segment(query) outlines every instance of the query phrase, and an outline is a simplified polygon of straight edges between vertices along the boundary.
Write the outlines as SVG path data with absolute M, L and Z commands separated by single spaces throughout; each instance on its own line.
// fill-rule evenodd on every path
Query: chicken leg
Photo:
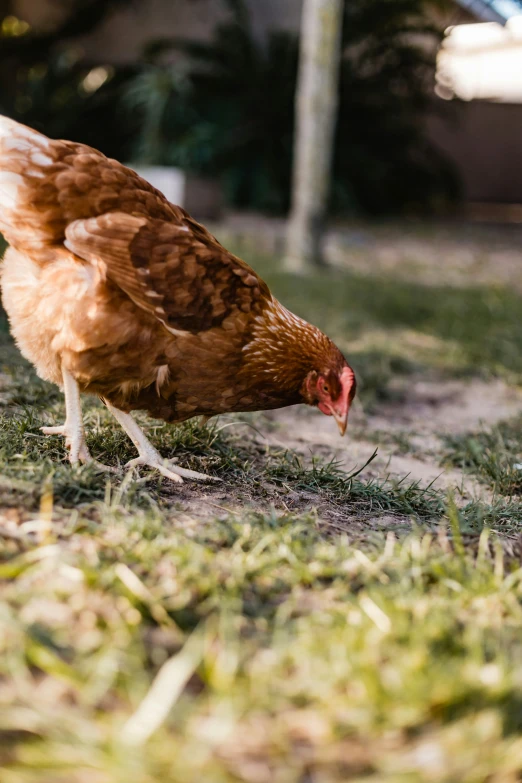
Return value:
M 105 404 L 130 438 L 138 450 L 139 456 L 127 463 L 126 467 L 130 468 L 141 465 L 156 469 L 167 478 L 177 483 L 183 483 L 183 478 L 206 481 L 220 481 L 221 479 L 176 466 L 173 461 L 164 459 L 151 443 L 132 416 L 116 408 L 105 400 Z
M 69 452 L 69 461 L 73 464 L 88 463 L 93 461 L 85 441 L 85 436 L 78 383 L 65 367 L 62 367 L 63 386 L 65 398 L 66 418 L 64 425 L 52 427 L 40 427 L 41 431 L 47 435 L 63 435 Z

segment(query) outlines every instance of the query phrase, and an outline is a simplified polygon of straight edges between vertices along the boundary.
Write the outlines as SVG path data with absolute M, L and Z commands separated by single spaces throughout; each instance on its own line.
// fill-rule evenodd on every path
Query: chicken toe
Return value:
M 159 458 L 155 459 L 147 455 L 143 455 L 136 458 L 127 463 L 125 467 L 130 468 L 141 466 L 149 467 L 158 470 L 162 475 L 176 483 L 183 483 L 184 478 L 203 481 L 220 481 L 221 479 L 187 469 L 174 465 L 172 461 L 163 459 L 158 455 Z
M 167 460 L 163 458 L 151 443 L 131 415 L 119 410 L 106 401 L 105 403 L 137 448 L 139 456 L 126 464 L 127 469 L 139 466 L 147 466 L 157 470 L 163 475 L 176 483 L 183 483 L 183 478 L 204 481 L 221 481 L 221 479 L 180 467 L 174 464 L 175 460 Z
M 61 435 L 65 437 L 65 441 L 69 454 L 69 460 L 73 465 L 79 462 L 83 464 L 90 463 L 93 461 L 85 441 L 83 426 L 80 431 L 77 427 L 72 427 L 66 422 L 64 425 L 51 427 L 41 427 L 41 432 L 46 435 Z

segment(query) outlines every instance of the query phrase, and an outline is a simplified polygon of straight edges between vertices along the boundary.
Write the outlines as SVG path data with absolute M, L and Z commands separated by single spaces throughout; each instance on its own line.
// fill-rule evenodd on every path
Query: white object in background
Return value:
M 207 219 L 216 220 L 220 218 L 222 206 L 222 194 L 221 189 L 217 181 L 194 176 L 174 167 L 164 166 L 151 166 L 131 163 L 127 165 L 165 195 L 170 202 L 185 209 L 197 219 Z
M 133 169 L 136 173 L 162 192 L 169 201 L 175 205 L 184 206 L 185 199 L 186 181 L 187 177 L 183 171 L 174 167 L 158 166 L 136 166 L 129 163 L 129 167 Z
M 513 466 L 514 469 L 517 470 L 522 470 L 522 463 L 515 463 Z
M 512 17 L 504 27 L 494 22 L 458 25 L 448 28 L 445 39 L 438 56 L 437 67 L 437 83 L 436 92 L 440 97 L 450 99 L 455 96 L 465 100 L 485 100 L 516 103 L 522 103 L 522 15 Z

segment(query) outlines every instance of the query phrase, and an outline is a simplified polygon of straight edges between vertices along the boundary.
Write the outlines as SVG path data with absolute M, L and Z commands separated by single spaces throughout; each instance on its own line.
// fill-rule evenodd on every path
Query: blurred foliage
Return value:
M 216 28 L 214 39 L 207 43 L 167 38 L 150 43 L 145 52 L 146 67 L 133 82 L 127 98 L 131 110 L 141 112 L 142 124 L 136 154 L 146 162 L 179 165 L 194 172 L 222 177 L 229 201 L 235 205 L 279 212 L 288 209 L 294 132 L 294 101 L 299 49 L 297 35 L 270 31 L 262 41 L 254 33 L 243 0 L 226 0 L 231 12 L 230 19 Z M 433 209 L 457 195 L 458 189 L 452 167 L 424 136 L 424 119 L 432 103 L 436 50 L 443 33 L 428 21 L 427 8 L 446 4 L 430 0 L 353 0 L 345 7 L 340 112 L 336 139 L 332 209 L 376 213 Z
M 432 21 L 438 12 L 448 7 L 446 0 L 351 0 L 345 3 L 344 39 L 344 55 L 341 74 L 339 112 L 335 153 L 335 180 L 334 203 L 338 208 L 353 204 L 370 213 L 429 210 L 436 209 L 460 194 L 456 174 L 449 162 L 426 137 L 425 124 L 427 112 L 436 110 L 433 87 L 435 82 L 436 56 L 444 31 Z
M 293 113 L 298 47 L 297 38 L 280 32 L 269 33 L 264 43 L 255 39 L 248 24 L 238 17 L 233 22 L 219 26 L 211 43 L 177 41 L 173 42 L 159 41 L 147 48 L 147 55 L 152 61 L 134 81 L 127 97 L 131 110 L 141 112 L 143 125 L 136 152 L 144 161 L 182 166 L 197 173 L 221 177 L 229 201 L 233 204 L 280 211 L 287 207 L 293 139 Z M 159 64 L 169 44 L 188 55 L 189 60 L 166 66 Z
M 114 9 L 144 0 L 57 0 L 60 20 L 51 29 L 35 30 L 13 14 L 14 3 L 6 0 L 0 3 L 0 111 L 53 136 L 79 140 L 123 161 L 133 156 L 142 162 L 176 165 L 194 173 L 220 178 L 230 204 L 282 213 L 288 209 L 294 133 L 294 104 L 299 52 L 298 36 L 275 30 L 262 37 L 254 33 L 244 0 L 214 0 L 228 7 L 229 17 L 217 27 L 211 42 L 164 39 L 149 42 L 140 62 L 128 67 L 86 60 L 78 39 L 94 31 Z M 346 3 L 339 120 L 336 140 L 332 205 L 334 211 L 361 211 L 373 214 L 434 209 L 458 193 L 450 165 L 424 137 L 424 119 L 430 108 L 437 46 L 442 33 L 428 21 L 430 8 L 445 4 L 446 0 L 352 0 Z
M 58 20 L 50 29 L 37 30 L 14 15 L 15 3 L 5 2 L 1 5 L 0 40 L 0 112 L 40 130 L 53 137 L 70 138 L 99 148 L 106 154 L 123 158 L 129 153 L 137 128 L 129 119 L 122 123 L 120 96 L 128 80 L 138 72 L 135 67 L 115 67 L 109 64 L 87 62 L 77 39 L 95 30 L 113 10 L 138 0 L 60 0 L 53 6 L 60 11 Z

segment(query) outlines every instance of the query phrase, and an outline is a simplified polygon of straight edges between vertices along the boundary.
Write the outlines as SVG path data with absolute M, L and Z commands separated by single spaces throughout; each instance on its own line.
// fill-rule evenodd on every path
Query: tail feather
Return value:
M 45 179 L 48 168 L 56 162 L 56 149 L 59 145 L 38 132 L 4 116 L 0 116 L 0 230 L 11 244 L 18 245 L 20 239 L 38 244 L 49 240 L 53 234 L 49 224 L 39 218 L 34 203 L 35 192 L 33 187 Z
M 179 220 L 179 212 L 156 190 L 134 172 L 86 145 L 66 141 L 50 140 L 40 133 L 0 115 L 0 229 L 9 243 L 22 252 L 28 252 L 37 263 L 46 263 L 55 248 L 63 248 L 67 225 L 77 220 L 86 220 L 114 211 L 166 220 Z

